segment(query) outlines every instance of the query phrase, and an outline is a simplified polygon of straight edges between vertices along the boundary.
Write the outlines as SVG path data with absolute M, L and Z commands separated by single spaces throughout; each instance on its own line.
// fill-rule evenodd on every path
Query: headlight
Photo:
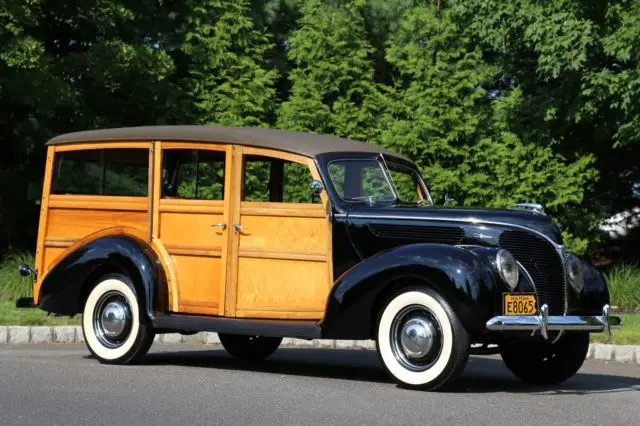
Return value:
M 506 283 L 510 290 L 513 290 L 516 286 L 518 282 L 519 276 L 518 264 L 512 254 L 506 250 L 501 249 L 497 252 L 496 259 L 496 268 L 502 280 Z
M 581 292 L 584 286 L 584 271 L 580 259 L 575 256 L 571 254 L 567 254 L 567 261 L 566 265 L 568 278 L 570 284 L 577 293 Z

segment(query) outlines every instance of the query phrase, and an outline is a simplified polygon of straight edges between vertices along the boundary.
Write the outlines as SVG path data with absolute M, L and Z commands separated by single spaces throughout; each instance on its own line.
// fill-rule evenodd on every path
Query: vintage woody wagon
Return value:
M 60 315 L 82 314 L 82 325 L 88 350 L 102 363 L 133 363 L 147 352 L 156 333 L 215 331 L 231 356 L 248 359 L 264 358 L 276 350 L 284 336 L 306 339 L 375 339 L 382 364 L 394 380 L 407 387 L 435 389 L 453 381 L 465 367 L 472 344 L 496 344 L 507 366 L 523 380 L 551 385 L 571 377 L 581 366 L 588 350 L 589 332 L 607 332 L 621 320 L 608 314 L 609 290 L 598 271 L 563 249 L 560 233 L 550 218 L 539 211 L 437 208 L 412 160 L 369 144 L 332 137 L 264 129 L 200 126 L 165 126 L 86 131 L 59 136 L 49 141 L 35 267 L 25 265 L 20 272 L 34 274 L 34 303 L 43 310 Z

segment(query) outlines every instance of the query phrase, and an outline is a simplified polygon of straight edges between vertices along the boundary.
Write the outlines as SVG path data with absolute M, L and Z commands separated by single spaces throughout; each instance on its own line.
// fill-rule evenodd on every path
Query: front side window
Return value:
M 387 164 L 390 177 L 397 191 L 399 199 L 406 202 L 420 202 L 429 198 L 423 192 L 421 184 L 421 179 L 419 175 L 416 171 L 404 166 L 389 162 Z
M 225 151 L 187 149 L 169 149 L 163 151 L 163 175 L 162 198 L 171 198 L 205 200 L 224 200 L 225 163 Z
M 425 190 L 420 176 L 417 171 L 408 167 L 390 162 L 388 163 L 371 159 L 369 160 L 339 160 L 330 162 L 328 166 L 328 172 L 335 190 L 344 201 L 388 202 L 399 201 L 419 203 L 425 201 L 430 203 L 429 197 Z
M 52 194 L 102 195 L 115 196 L 146 196 L 148 192 L 148 183 L 149 151 L 145 149 L 96 149 L 61 152 L 56 154 L 56 158 L 52 188 Z
M 252 155 L 246 155 L 244 163 L 242 201 L 265 202 L 306 203 L 319 203 L 321 198 L 312 195 L 310 185 L 313 179 L 310 171 L 307 165 L 271 157 Z
M 385 173 L 381 163 L 375 160 L 340 160 L 331 162 L 328 167 L 329 174 L 335 189 L 340 197 L 347 201 L 368 201 L 372 202 L 381 201 L 394 201 L 396 197 L 389 181 Z

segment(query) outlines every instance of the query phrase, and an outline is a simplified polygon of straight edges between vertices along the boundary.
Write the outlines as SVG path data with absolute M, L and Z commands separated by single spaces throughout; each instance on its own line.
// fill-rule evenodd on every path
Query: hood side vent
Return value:
M 372 233 L 381 238 L 391 238 L 411 240 L 417 240 L 425 242 L 453 245 L 460 243 L 464 239 L 465 233 L 463 229 L 459 227 L 420 226 L 404 225 L 376 224 L 371 224 L 369 227 Z

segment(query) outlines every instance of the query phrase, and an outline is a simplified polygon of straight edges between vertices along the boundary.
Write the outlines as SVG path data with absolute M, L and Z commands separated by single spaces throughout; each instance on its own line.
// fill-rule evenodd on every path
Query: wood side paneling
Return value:
M 175 263 L 180 284 L 179 297 L 179 311 L 182 312 L 203 314 L 218 315 L 219 307 L 219 291 L 221 267 L 221 261 L 220 257 L 203 256 L 172 254 L 172 257 Z
M 47 229 L 47 238 L 82 238 L 103 229 L 115 226 L 121 226 L 134 228 L 142 231 L 146 234 L 148 232 L 147 211 L 141 211 L 94 210 L 76 209 L 64 209 L 50 208 L 49 211 Z
M 228 221 L 228 230 L 229 234 L 227 252 L 227 266 L 225 288 L 225 316 L 236 316 L 237 283 L 238 267 L 238 259 L 239 235 L 233 228 L 233 224 L 240 222 L 240 199 L 242 188 L 242 157 L 243 147 L 239 146 L 231 146 L 231 163 L 226 162 L 231 165 L 230 181 L 228 186 L 229 190 L 228 205 L 229 212 Z
M 108 196 L 102 196 L 94 195 L 90 196 L 82 195 L 51 195 L 49 198 L 49 208 L 54 209 L 87 210 L 131 211 L 148 212 L 148 204 L 147 197 L 130 197 Z
M 268 216 L 243 216 L 240 223 L 244 228 L 240 237 L 240 249 L 254 247 L 263 247 L 273 249 L 295 249 L 326 253 L 327 247 L 326 222 L 325 218 L 307 218 Z
M 319 313 L 324 310 L 327 295 L 326 264 L 321 262 L 314 262 L 294 260 L 261 259 L 240 257 L 238 264 L 237 299 L 236 311 L 262 311 L 281 312 L 285 318 L 289 318 L 286 312 L 304 312 Z
M 126 141 L 118 142 L 111 141 L 107 142 L 92 142 L 75 144 L 77 143 L 65 145 L 56 145 L 55 148 L 56 152 L 61 152 L 82 150 L 105 149 L 139 148 L 146 149 L 149 147 L 148 142 L 134 141 Z
M 45 262 L 42 269 L 43 275 L 47 273 L 50 267 L 53 263 L 60 255 L 66 251 L 66 248 L 62 247 L 58 247 L 52 246 L 54 247 L 46 247 L 43 249 Z M 34 295 L 36 294 L 38 293 L 34 293 Z
M 223 223 L 224 219 L 223 214 L 184 213 L 164 212 L 161 209 L 159 221 L 159 237 L 170 252 L 170 246 L 175 245 L 200 246 L 207 247 L 214 246 L 221 247 L 223 238 L 226 236 L 226 231 L 218 227 L 210 226 L 217 223 Z
M 45 172 L 41 202 L 38 233 L 36 245 L 35 263 L 35 267 L 38 272 L 38 276 L 34 284 L 33 294 L 35 303 L 38 303 L 39 288 L 46 269 L 47 261 L 52 262 L 52 256 L 47 256 L 45 250 L 44 242 L 47 236 L 48 210 L 49 199 L 50 197 L 51 179 L 53 171 L 53 164 L 55 152 L 55 147 L 48 147 L 45 168 Z

